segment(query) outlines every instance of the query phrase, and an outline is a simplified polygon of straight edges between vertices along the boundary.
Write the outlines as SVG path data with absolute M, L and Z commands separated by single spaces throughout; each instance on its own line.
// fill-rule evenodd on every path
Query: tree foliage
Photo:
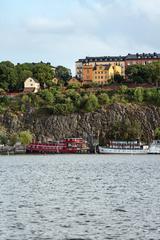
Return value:
M 100 105 L 105 105 L 110 103 L 110 99 L 107 93 L 101 93 L 98 97 L 98 101 Z
M 157 140 L 159 140 L 160 138 L 160 128 L 159 127 L 155 129 L 155 133 L 154 133 L 156 141 Z
M 91 112 L 96 110 L 99 106 L 98 99 L 95 94 L 91 94 L 88 96 L 84 96 L 84 100 L 83 98 L 84 102 L 84 106 L 83 109 L 87 112 Z
M 56 68 L 55 75 L 60 81 L 63 85 L 67 85 L 68 81 L 70 80 L 72 76 L 71 77 L 71 73 L 70 69 L 67 68 L 63 66 L 59 66 Z
M 121 140 L 125 140 L 127 141 L 132 140 L 141 139 L 142 134 L 142 130 L 141 125 L 138 121 L 134 120 L 131 121 L 131 120 L 127 118 L 122 121 L 118 120 L 114 122 L 113 121 L 112 129 L 109 133 L 108 135 L 108 139 Z
M 160 62 L 155 62 L 153 63 L 152 63 L 144 65 L 139 64 L 135 65 L 130 65 L 132 66 L 127 67 L 126 72 L 126 74 L 129 80 L 135 83 L 151 83 L 157 86 L 158 88 L 160 81 Z
M 32 135 L 30 132 L 31 131 L 21 131 L 19 134 L 19 139 L 22 145 L 27 145 L 31 143 L 32 143 L 33 136 Z
M 32 77 L 38 80 L 42 88 L 45 87 L 50 87 L 54 85 L 53 81 L 52 81 L 55 76 L 60 79 L 62 84 L 66 84 L 67 82 L 71 77 L 71 71 L 68 69 L 62 66 L 58 66 L 54 72 L 54 70 L 50 63 L 45 63 L 41 62 L 37 63 L 26 63 L 14 65 L 12 62 L 8 61 L 2 61 L 4 62 L 0 62 L 0 88 L 6 91 L 18 91 L 23 90 L 24 84 L 24 82 L 28 77 Z

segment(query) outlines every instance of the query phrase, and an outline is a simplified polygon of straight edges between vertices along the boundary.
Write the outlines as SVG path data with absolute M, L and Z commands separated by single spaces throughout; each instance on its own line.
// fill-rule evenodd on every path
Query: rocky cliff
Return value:
M 35 134 L 36 138 L 43 141 L 48 138 L 56 140 L 60 139 L 64 137 L 84 137 L 90 139 L 94 136 L 97 138 L 100 137 L 101 141 L 105 141 L 107 137 L 113 130 L 113 126 L 115 122 L 121 122 L 122 126 L 125 119 L 129 119 L 129 121 L 137 121 L 141 124 L 141 128 L 143 133 L 143 137 L 147 142 L 153 138 L 154 129 L 160 126 L 160 108 L 153 106 L 144 106 L 128 104 L 112 104 L 112 105 L 91 113 L 77 113 L 64 116 L 58 115 L 52 115 L 40 114 L 38 115 L 34 113 L 22 114 L 16 115 L 12 113 L 8 112 L 0 116 L 0 124 L 6 128 L 8 132 L 16 132 L 28 129 Z

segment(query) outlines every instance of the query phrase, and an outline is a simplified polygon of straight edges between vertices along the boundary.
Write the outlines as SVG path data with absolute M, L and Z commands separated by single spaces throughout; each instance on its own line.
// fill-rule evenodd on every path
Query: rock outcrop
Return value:
M 113 129 L 113 123 L 117 121 L 123 123 L 127 118 L 131 121 L 136 121 L 140 123 L 142 128 L 143 136 L 146 141 L 150 141 L 153 137 L 153 134 L 156 127 L 160 127 L 160 108 L 155 106 L 143 106 L 131 104 L 113 104 L 109 106 L 99 110 L 95 112 L 87 113 L 76 113 L 63 116 L 61 115 L 52 115 L 29 113 L 22 114 L 16 115 L 12 113 L 8 112 L 3 115 L 0 115 L 0 124 L 6 128 L 8 132 L 17 132 L 23 130 L 29 130 L 34 133 L 37 139 L 43 141 L 48 138 L 56 140 L 66 137 L 82 137 L 90 139 L 93 137 L 98 138 L 98 135 L 103 142 Z

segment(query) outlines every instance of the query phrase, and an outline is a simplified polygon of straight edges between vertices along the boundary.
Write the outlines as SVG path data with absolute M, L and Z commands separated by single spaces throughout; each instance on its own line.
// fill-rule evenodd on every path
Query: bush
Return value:
M 144 89 L 139 87 L 135 89 L 134 94 L 134 98 L 136 102 L 142 103 L 144 99 Z
M 90 95 L 86 97 L 85 95 L 84 99 L 84 103 L 83 110 L 85 110 L 87 112 L 91 112 L 97 110 L 97 109 L 99 106 L 98 99 L 94 94 L 90 94 Z
M 57 114 L 63 114 L 61 115 L 66 114 L 73 113 L 74 111 L 74 107 L 73 103 L 69 103 L 63 104 L 65 103 L 61 104 L 58 103 L 54 105 L 52 109 L 52 113 Z
M 111 102 L 114 103 L 127 103 L 127 99 L 125 99 L 123 95 L 115 94 L 112 96 Z
M 19 134 L 19 139 L 22 145 L 27 145 L 31 143 L 32 143 L 33 136 L 32 135 L 30 132 L 31 131 L 21 131 Z
M 9 142 L 11 146 L 13 146 L 19 141 L 19 137 L 17 133 L 12 133 L 9 138 Z
M 160 128 L 156 128 L 154 134 L 156 140 L 159 140 L 160 138 Z
M 53 103 L 54 99 L 54 97 L 51 91 L 47 89 L 43 90 L 40 92 L 41 99 L 42 98 L 44 100 L 48 103 Z
M 103 93 L 98 96 L 98 101 L 100 105 L 105 105 L 110 103 L 110 99 L 108 95 L 109 94 Z
M 2 144 L 6 145 L 8 143 L 8 139 L 6 131 L 3 129 L 1 129 L 0 132 L 0 144 Z

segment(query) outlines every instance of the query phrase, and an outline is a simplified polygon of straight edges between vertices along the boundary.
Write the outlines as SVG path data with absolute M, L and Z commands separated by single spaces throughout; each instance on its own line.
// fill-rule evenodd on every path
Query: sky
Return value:
M 51 62 L 54 66 L 63 65 L 71 69 L 74 75 L 74 69 L 75 61 L 80 58 L 84 58 L 87 56 L 96 56 L 125 55 L 129 53 L 160 52 L 160 33 L 159 29 L 160 23 L 160 0 L 58 0 L 0 0 L 0 7 L 1 11 L 0 18 L 0 61 L 9 60 L 15 63 L 30 62 L 40 62 L 38 61 Z

